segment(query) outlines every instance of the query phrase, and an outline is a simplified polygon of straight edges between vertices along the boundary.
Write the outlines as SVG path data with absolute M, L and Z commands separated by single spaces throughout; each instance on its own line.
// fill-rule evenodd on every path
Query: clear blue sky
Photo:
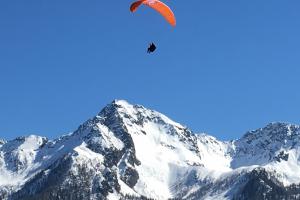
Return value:
M 178 26 L 174 30 L 154 10 L 144 7 L 134 14 L 129 12 L 130 0 L 107 1 L 101 0 L 29 0 L 23 1 L 7 0 L 0 2 L 0 138 L 11 139 L 19 135 L 35 134 L 44 135 L 52 138 L 73 131 L 83 122 L 94 115 L 114 99 L 124 99 L 160 111 L 176 121 L 186 125 L 196 132 L 207 132 L 221 139 L 231 139 L 238 138 L 248 130 L 258 128 L 274 121 L 283 121 L 300 124 L 300 0 L 287 1 L 277 0 L 225 1 L 217 0 L 168 0 L 164 1 L 175 11 Z M 155 54 L 151 55 L 146 54 L 147 44 L 153 41 L 159 46 Z

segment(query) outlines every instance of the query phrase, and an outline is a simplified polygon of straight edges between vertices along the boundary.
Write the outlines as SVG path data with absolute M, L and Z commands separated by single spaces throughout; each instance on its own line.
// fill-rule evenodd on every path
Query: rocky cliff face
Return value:
M 19 137 L 11 141 L 0 140 L 0 199 L 73 199 L 196 199 L 300 199 L 300 153 L 300 130 L 299 126 L 282 123 L 271 123 L 264 128 L 246 133 L 241 139 L 234 141 L 222 142 L 211 136 L 204 134 L 195 134 L 186 127 L 171 120 L 162 114 L 139 105 L 133 105 L 121 100 L 116 100 L 104 108 L 99 114 L 85 122 L 74 133 L 52 140 L 38 136 Z

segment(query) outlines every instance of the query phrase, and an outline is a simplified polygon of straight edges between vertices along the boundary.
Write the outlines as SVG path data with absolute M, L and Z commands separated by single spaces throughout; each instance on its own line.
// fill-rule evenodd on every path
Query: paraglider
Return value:
M 156 47 L 154 43 L 151 43 L 148 48 L 147 53 L 151 53 L 155 51 L 156 49 Z
M 162 15 L 169 24 L 174 27 L 175 25 L 176 27 L 176 20 L 175 16 L 173 12 L 167 5 L 162 2 L 158 0 L 139 0 L 131 4 L 130 9 L 131 12 L 135 12 L 142 4 L 145 5 L 146 5 L 155 10 Z M 151 53 L 155 51 L 156 47 L 154 44 L 155 43 L 151 43 L 147 51 L 149 53 Z
M 174 26 L 176 25 L 176 21 L 175 16 L 173 12 L 167 5 L 162 2 L 158 0 L 139 0 L 131 4 L 130 9 L 131 12 L 135 12 L 138 8 L 139 6 L 143 4 L 148 6 L 152 8 L 161 14 L 166 20 L 170 25 Z

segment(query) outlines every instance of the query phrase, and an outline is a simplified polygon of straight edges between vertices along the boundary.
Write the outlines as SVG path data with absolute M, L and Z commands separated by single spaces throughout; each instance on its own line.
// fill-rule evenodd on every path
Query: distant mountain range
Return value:
M 256 130 L 247 132 L 241 139 L 224 142 L 206 134 L 195 133 L 186 127 L 173 121 L 161 113 L 147 109 L 140 105 L 132 105 L 122 100 L 115 100 L 104 108 L 99 114 L 80 125 L 78 129 L 72 133 L 50 141 L 45 137 L 33 135 L 17 138 L 10 141 L 0 140 L 0 200 L 82 200 L 87 199 L 96 200 L 120 200 L 155 199 L 159 200 L 174 199 L 199 200 L 219 200 L 223 199 L 242 200 L 277 200 L 300 199 L 300 126 L 284 123 L 270 123 L 266 127 Z

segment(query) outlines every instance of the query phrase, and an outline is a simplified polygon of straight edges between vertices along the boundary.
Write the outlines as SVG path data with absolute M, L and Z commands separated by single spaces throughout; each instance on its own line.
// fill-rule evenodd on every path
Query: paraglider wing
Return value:
M 177 25 L 176 24 L 176 21 L 175 16 L 171 9 L 165 4 L 162 2 L 158 0 L 140 0 L 133 3 L 130 8 L 131 12 L 135 12 L 140 5 L 143 4 L 148 6 L 152 8 L 158 12 L 173 26 Z
M 140 5 L 145 1 L 147 0 L 140 0 L 138 1 L 137 1 L 131 4 L 130 9 L 131 12 L 135 12 Z
M 165 4 L 160 1 L 156 0 L 147 0 L 149 1 L 145 1 L 142 3 L 154 9 L 158 12 L 173 26 L 177 25 L 176 24 L 176 21 L 175 16 L 171 9 Z

